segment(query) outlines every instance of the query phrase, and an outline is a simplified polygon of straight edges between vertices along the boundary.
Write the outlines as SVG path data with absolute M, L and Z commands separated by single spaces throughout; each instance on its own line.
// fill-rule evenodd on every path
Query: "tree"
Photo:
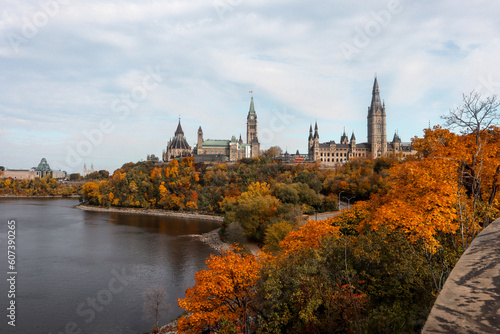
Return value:
M 159 318 L 163 312 L 166 312 L 169 308 L 167 304 L 167 294 L 163 287 L 159 286 L 153 286 L 144 293 L 143 312 L 146 319 L 155 319 L 157 331 L 160 329 L 159 322 Z
M 82 188 L 82 193 L 84 200 L 88 201 L 90 205 L 99 205 L 100 203 L 99 198 L 100 194 L 99 189 L 99 185 L 94 182 L 89 182 L 85 184 L 84 184 Z
M 283 151 L 282 150 L 279 146 L 274 146 L 262 152 L 262 154 L 263 158 L 267 158 L 272 159 L 278 157 L 282 154 Z
M 78 173 L 73 173 L 69 175 L 69 180 L 72 181 L 77 181 L 81 180 L 81 175 Z
M 256 256 L 238 253 L 240 249 L 234 248 L 218 256 L 212 255 L 206 261 L 207 269 L 196 273 L 195 278 L 196 283 L 194 287 L 187 289 L 185 299 L 178 299 L 179 306 L 185 309 L 188 315 L 179 319 L 178 326 L 179 333 L 199 333 L 207 329 L 217 329 L 221 322 L 229 321 L 242 328 L 244 333 L 249 333 L 248 325 L 255 317 L 255 311 L 253 307 L 256 291 L 256 285 L 260 271 L 260 266 Z
M 241 194 L 237 199 L 231 198 L 225 198 L 222 203 L 225 213 L 225 222 L 229 224 L 236 222 L 240 223 L 248 237 L 252 238 L 259 241 L 263 240 L 267 222 L 277 214 L 277 209 L 280 201 L 275 197 L 271 195 L 270 186 L 266 183 L 255 182 L 248 186 L 247 191 Z
M 463 93 L 463 105 L 454 109 L 447 115 L 441 116 L 446 122 L 446 126 L 459 129 L 464 134 L 464 138 L 472 135 L 476 142 L 469 143 L 465 155 L 449 157 L 456 160 L 460 165 L 461 172 L 460 179 L 466 189 L 468 197 L 472 200 L 472 217 L 465 215 L 464 217 L 469 220 L 475 220 L 476 208 L 482 205 L 484 189 L 482 180 L 485 176 L 484 165 L 485 161 L 489 154 L 486 147 L 493 142 L 497 146 L 499 141 L 499 134 L 494 132 L 500 120 L 500 114 L 498 110 L 500 103 L 495 95 L 482 100 L 480 94 L 473 91 L 467 95 Z M 498 186 L 498 180 L 500 176 L 500 162 L 497 160 L 492 168 L 494 172 L 493 177 L 494 181 L 492 185 L 488 200 L 487 209 L 491 210 Z M 488 226 L 490 221 L 490 214 L 486 218 L 482 223 L 483 227 Z
M 481 101 L 481 95 L 474 91 L 462 95 L 463 105 L 451 110 L 449 114 L 440 117 L 446 121 L 445 126 L 452 128 L 457 128 L 466 134 L 474 133 L 476 139 L 476 143 L 479 144 L 482 131 L 489 128 L 490 126 L 498 124 L 500 118 L 500 114 L 497 109 L 500 105 L 496 94 Z

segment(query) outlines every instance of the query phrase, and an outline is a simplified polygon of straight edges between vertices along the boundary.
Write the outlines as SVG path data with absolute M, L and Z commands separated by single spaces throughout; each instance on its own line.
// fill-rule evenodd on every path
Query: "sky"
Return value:
M 145 160 L 148 154 L 160 156 L 176 129 L 179 117 L 189 145 L 195 146 L 198 127 L 202 127 L 205 139 L 229 139 L 233 136 L 246 138 L 246 117 L 253 94 L 258 120 L 258 136 L 263 150 L 276 145 L 289 152 L 306 153 L 310 123 L 318 122 L 320 142 L 339 141 L 344 129 L 350 135 L 353 131 L 358 143 L 366 141 L 366 120 L 375 74 L 386 106 L 388 141 L 397 131 L 404 142 L 423 135 L 423 128 L 443 123 L 440 117 L 461 104 L 463 94 L 474 90 L 486 97 L 497 93 L 500 87 L 500 2 L 492 0 L 456 1 L 396 0 L 370 1 L 228 0 L 150 1 L 2 0 L 0 15 L 0 164 L 10 169 L 32 168 L 45 158 L 53 169 L 82 173 L 84 164 L 112 172 L 126 163 Z

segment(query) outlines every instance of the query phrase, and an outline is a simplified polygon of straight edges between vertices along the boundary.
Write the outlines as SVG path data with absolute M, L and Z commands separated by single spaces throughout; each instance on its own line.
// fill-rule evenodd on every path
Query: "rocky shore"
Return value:
M 198 238 L 203 242 L 207 244 L 215 250 L 219 252 L 223 252 L 229 250 L 230 250 L 230 245 L 226 243 L 221 240 L 219 234 L 220 228 L 217 229 L 212 231 L 201 235 L 190 235 L 191 237 Z
M 222 223 L 224 218 L 225 217 L 214 215 L 210 215 L 194 213 L 176 212 L 169 211 L 157 209 L 128 208 L 111 207 L 111 208 L 100 207 L 91 205 L 80 204 L 80 205 L 75 206 L 79 209 L 88 211 L 111 212 L 126 213 L 141 214 L 161 216 L 186 218 L 207 220 L 216 221 Z

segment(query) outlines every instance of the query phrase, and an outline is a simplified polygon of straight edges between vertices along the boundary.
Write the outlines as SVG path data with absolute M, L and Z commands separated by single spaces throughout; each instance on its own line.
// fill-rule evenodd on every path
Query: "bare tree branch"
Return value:
M 480 94 L 474 91 L 473 91 L 468 94 L 463 93 L 463 105 L 455 108 L 447 115 L 442 115 L 441 118 L 446 121 L 445 126 L 455 129 L 457 128 L 466 134 L 474 133 L 476 136 L 477 144 L 479 141 L 481 131 L 488 129 L 490 126 L 498 124 L 500 120 L 500 113 L 498 110 L 500 103 L 495 95 L 482 100 Z
M 144 315 L 146 319 L 155 319 L 156 321 L 157 330 L 159 331 L 160 328 L 159 323 L 159 318 L 162 313 L 166 312 L 169 308 L 167 304 L 167 294 L 163 287 L 159 286 L 153 286 L 144 293 L 144 298 L 143 309 Z

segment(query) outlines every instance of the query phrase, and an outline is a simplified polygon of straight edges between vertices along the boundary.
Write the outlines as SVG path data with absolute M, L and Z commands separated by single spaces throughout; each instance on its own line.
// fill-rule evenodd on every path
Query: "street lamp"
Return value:
M 354 196 L 348 199 L 348 210 L 350 207 L 350 200 L 356 197 Z
M 341 194 L 346 191 L 341 191 L 338 196 L 339 197 L 338 202 L 338 209 L 340 212 L 340 208 Z

